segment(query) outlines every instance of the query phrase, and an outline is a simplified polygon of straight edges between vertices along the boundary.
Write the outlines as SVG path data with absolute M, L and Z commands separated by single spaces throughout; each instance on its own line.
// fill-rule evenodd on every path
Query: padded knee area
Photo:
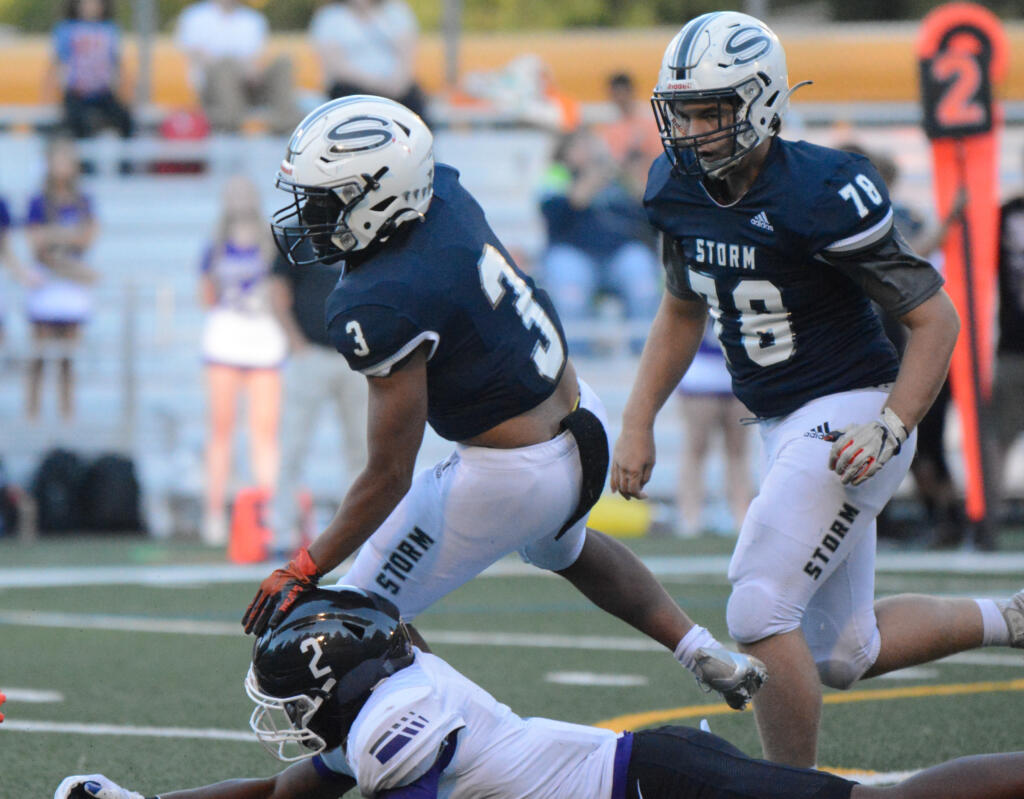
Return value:
M 829 659 L 825 660 L 815 660 L 821 683 L 835 689 L 846 690 L 859 680 L 864 673 L 870 668 L 871 663 L 860 663 L 854 660 L 846 660 Z
M 730 636 L 739 643 L 752 643 L 770 636 L 792 631 L 800 626 L 800 609 L 787 609 L 784 599 L 780 597 L 778 591 L 770 591 L 770 586 L 754 580 L 745 580 L 735 585 L 727 604 L 726 620 Z
M 850 688 L 873 664 L 878 656 L 881 640 L 873 617 L 860 619 L 859 625 L 850 620 L 840 625 L 819 608 L 809 608 L 804 620 L 803 629 L 822 683 L 828 687 L 844 690 Z

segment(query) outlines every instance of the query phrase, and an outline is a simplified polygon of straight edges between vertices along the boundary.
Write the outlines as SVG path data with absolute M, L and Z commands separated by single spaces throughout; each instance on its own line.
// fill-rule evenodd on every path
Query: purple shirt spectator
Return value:
M 53 32 L 54 49 L 58 60 L 66 69 L 65 90 L 84 97 L 89 97 L 113 91 L 119 73 L 120 51 L 120 33 L 116 24 L 108 20 L 89 21 L 85 20 L 65 20 L 57 25 Z

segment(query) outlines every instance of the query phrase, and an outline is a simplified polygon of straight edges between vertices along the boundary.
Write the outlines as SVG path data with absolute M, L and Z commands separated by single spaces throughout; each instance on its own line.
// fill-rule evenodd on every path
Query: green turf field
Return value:
M 195 546 L 163 546 L 133 541 L 65 540 L 28 548 L 0 541 L 0 607 L 0 690 L 7 692 L 6 723 L 0 726 L 0 799 L 48 797 L 66 774 L 99 771 L 146 795 L 234 776 L 267 775 L 279 766 L 246 732 L 251 705 L 242 689 L 251 643 L 236 624 L 258 581 L 131 584 L 12 587 L 3 575 L 46 575 L 54 581 L 73 579 L 105 565 L 121 564 L 123 573 L 175 564 L 221 564 L 224 554 Z M 561 579 L 516 569 L 524 574 L 479 577 L 420 617 L 417 624 L 437 652 L 523 715 L 544 715 L 579 722 L 637 726 L 674 722 L 695 724 L 705 715 L 713 728 L 749 753 L 759 753 L 752 713 L 735 713 L 699 690 L 692 678 L 662 650 L 590 605 Z M 914 769 L 961 754 L 1024 748 L 1024 653 L 1008 649 L 990 649 L 858 685 L 852 692 L 826 694 L 820 763 L 828 767 L 886 772 Z M 879 574 L 878 595 L 905 591 L 967 595 L 1005 596 L 1020 588 L 1021 574 L 937 573 Z M 653 563 L 673 596 L 716 635 L 723 636 L 728 587 L 724 574 L 681 574 Z M 633 544 L 644 557 L 728 553 L 729 541 L 702 539 L 694 543 L 654 539 Z M 57 565 L 66 572 L 39 572 Z

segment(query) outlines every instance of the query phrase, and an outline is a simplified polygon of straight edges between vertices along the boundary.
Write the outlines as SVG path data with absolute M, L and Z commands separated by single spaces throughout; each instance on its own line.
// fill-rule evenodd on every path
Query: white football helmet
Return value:
M 275 213 L 271 226 L 283 255 L 295 264 L 332 263 L 378 242 L 383 242 L 404 223 L 424 217 L 432 197 L 434 167 L 432 134 L 420 117 L 401 104 L 380 96 L 354 95 L 330 101 L 310 113 L 294 131 L 277 175 L 276 187 L 292 194 L 293 201 Z M 305 247 L 306 241 L 312 245 L 312 253 Z
M 721 177 L 762 142 L 778 133 L 792 92 L 802 84 L 790 90 L 784 50 L 776 35 L 761 21 L 744 13 L 725 11 L 704 14 L 688 22 L 671 41 L 665 51 L 652 101 L 664 148 L 675 168 L 683 173 Z M 717 130 L 697 135 L 683 135 L 674 113 L 683 103 L 699 102 L 718 102 L 721 121 L 723 106 L 732 106 L 732 124 L 720 124 Z M 697 148 L 725 138 L 733 139 L 732 154 L 707 162 L 699 156 Z

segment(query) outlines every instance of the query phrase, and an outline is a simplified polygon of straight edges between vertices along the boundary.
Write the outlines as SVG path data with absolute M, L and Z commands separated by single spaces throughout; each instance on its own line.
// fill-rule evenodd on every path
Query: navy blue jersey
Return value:
M 355 370 L 370 376 L 387 376 L 392 368 L 423 343 L 428 343 L 428 422 L 439 435 L 450 440 L 465 440 L 536 406 L 553 393 L 566 363 L 564 332 L 549 297 L 519 270 L 486 221 L 483 210 L 458 181 L 457 170 L 439 163 L 435 169 L 434 194 L 423 224 L 409 223 L 377 252 L 345 272 L 327 301 L 327 326 L 332 343 Z
M 666 235 L 666 289 L 683 298 L 701 297 L 708 304 L 716 333 L 726 354 L 735 394 L 759 418 L 786 415 L 815 397 L 889 382 L 895 379 L 899 363 L 863 286 L 873 280 L 888 309 L 899 317 L 939 289 L 942 280 L 930 266 L 893 239 L 893 214 L 885 185 L 869 161 L 861 156 L 808 144 L 775 139 L 755 183 L 743 197 L 728 207 L 714 202 L 698 179 L 674 175 L 665 155 L 654 161 L 644 200 L 652 224 Z M 897 254 L 883 263 L 860 254 L 876 251 Z M 908 280 L 890 278 L 898 270 L 915 275 Z

